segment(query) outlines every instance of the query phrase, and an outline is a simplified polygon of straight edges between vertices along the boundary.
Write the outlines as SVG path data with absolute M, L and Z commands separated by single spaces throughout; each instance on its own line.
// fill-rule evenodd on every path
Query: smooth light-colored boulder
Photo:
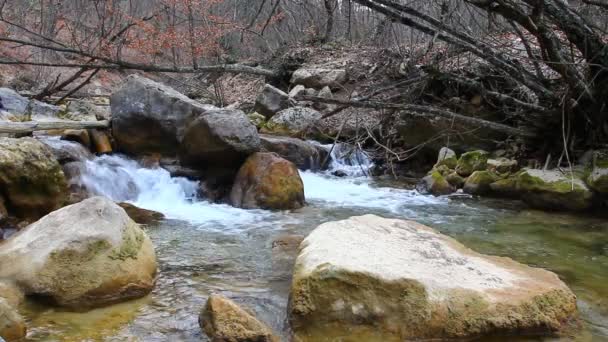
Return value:
M 442 147 L 439 152 L 437 161 L 435 165 L 436 167 L 442 165 L 444 165 L 451 169 L 455 169 L 457 165 L 458 159 L 455 152 L 447 147 Z
M 235 303 L 227 298 L 219 295 L 211 295 L 208 299 L 205 307 L 201 312 L 199 316 L 199 324 L 212 342 L 279 342 L 279 339 L 267 325 L 257 319 L 250 313 L 240 307 Z
M 19 139 L 7 138 L 0 138 L 0 187 L 5 198 L 6 206 L 10 213 L 21 218 L 36 219 L 60 207 L 65 203 L 67 194 L 67 183 L 61 167 L 48 146 L 33 138 L 23 138 Z
M 238 167 L 249 155 L 260 150 L 260 139 L 256 128 L 241 110 L 216 109 L 208 111 L 194 120 L 187 126 L 181 147 L 180 158 L 183 164 L 205 168 L 210 167 Z
M 487 165 L 487 161 L 489 157 L 489 153 L 485 151 L 479 150 L 467 152 L 462 154 L 458 160 L 456 167 L 456 172 L 460 175 L 464 177 L 470 176 L 473 172 L 486 170 Z
M 328 86 L 334 89 L 339 89 L 347 80 L 347 73 L 345 69 L 310 68 L 302 68 L 297 70 L 292 74 L 291 83 L 298 85 L 304 85 L 305 87 L 319 89 Z
M 551 170 L 527 169 L 517 173 L 515 184 L 516 188 L 510 191 L 518 193 L 522 200 L 534 207 L 542 209 L 557 210 L 567 210 L 580 211 L 589 209 L 593 206 L 594 194 L 576 173 L 572 178 L 567 171 L 565 174 L 558 170 Z
M 268 119 L 280 111 L 289 107 L 291 103 L 289 95 L 281 90 L 268 84 L 266 84 L 261 92 L 258 96 L 255 103 L 254 107 L 254 111 L 263 115 Z
M 300 95 L 306 95 L 306 87 L 302 85 L 297 85 L 291 89 L 288 95 L 289 95 L 290 98 L 295 98 Z
M 12 279 L 27 294 L 44 296 L 59 305 L 81 309 L 105 305 L 143 296 L 150 292 L 154 285 L 157 267 L 154 249 L 150 240 L 144 231 L 128 217 L 124 210 L 106 197 L 93 197 L 55 211 L 27 227 L 0 245 L 0 278 Z
M 507 158 L 498 158 L 494 159 L 487 159 L 487 169 L 492 172 L 504 175 L 517 171 L 518 163 L 516 160 L 512 160 Z
M 143 77 L 136 75 L 131 75 L 123 85 L 111 95 L 112 131 L 120 151 L 134 155 L 150 153 L 159 153 L 169 156 L 175 156 L 177 152 L 188 125 L 193 119 L 212 109 L 218 109 L 214 106 L 202 104 L 185 96 L 172 88 Z
M 331 161 L 328 157 L 329 152 L 321 146 L 296 138 L 267 135 L 260 135 L 262 150 L 269 152 L 274 152 L 283 158 L 292 162 L 301 170 L 318 170 L 326 168 Z M 327 163 L 324 165 L 321 164 L 327 159 Z
M 263 131 L 279 134 L 290 135 L 296 135 L 310 127 L 317 121 L 322 118 L 322 114 L 319 112 L 311 108 L 297 106 L 299 107 L 292 107 L 279 112 L 268 121 Z
M 256 209 L 256 208 L 281 210 L 296 209 L 303 207 L 305 202 L 303 182 L 296 167 L 293 163 L 282 158 L 278 155 L 274 153 L 258 152 L 249 157 L 240 169 L 236 177 L 230 196 L 231 203 L 236 207 L 248 209 Z
M 416 222 L 382 218 L 372 214 L 319 225 L 302 243 L 294 272 L 289 307 L 289 318 L 297 340 L 301 342 L 339 339 L 365 341 L 395 341 L 437 339 L 470 339 L 494 335 L 552 334 L 560 331 L 577 318 L 576 297 L 555 274 L 542 269 L 529 267 L 507 258 L 488 256 L 472 251 L 455 240 Z
M 475 171 L 467 178 L 463 186 L 463 192 L 474 195 L 485 195 L 491 192 L 490 184 L 496 182 L 499 178 L 497 175 L 490 171 Z

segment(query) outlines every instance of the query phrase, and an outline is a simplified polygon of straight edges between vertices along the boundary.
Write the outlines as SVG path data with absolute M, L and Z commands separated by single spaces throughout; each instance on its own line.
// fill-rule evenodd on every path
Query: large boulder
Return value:
M 434 169 L 429 172 L 429 174 L 421 179 L 416 186 L 417 191 L 424 194 L 431 194 L 437 196 L 451 194 L 456 190 L 453 185 L 449 182 L 447 180 L 440 170 Z
M 31 100 L 19 94 L 14 90 L 7 88 L 0 88 L 0 103 L 2 104 L 1 111 L 5 111 L 11 114 L 15 120 L 22 121 L 31 121 L 29 120 L 41 121 L 58 120 L 62 111 L 61 107 L 49 104 L 36 100 Z
M 131 154 L 159 153 L 170 156 L 175 156 L 186 130 L 187 125 L 195 118 L 216 107 L 203 104 L 191 99 L 169 87 L 137 75 L 131 75 L 123 85 L 111 95 L 112 131 L 120 151 Z
M 225 297 L 218 295 L 213 295 L 208 298 L 205 308 L 201 312 L 199 316 L 199 324 L 205 332 L 212 342 L 279 342 L 279 339 L 267 325 L 255 318 L 252 314 L 241 308 L 237 304 Z
M 316 122 L 322 118 L 322 114 L 319 112 L 311 108 L 297 106 L 299 107 L 292 107 L 281 111 L 272 117 L 266 124 L 263 131 L 273 133 L 288 135 L 296 135 L 309 128 Z
M 36 219 L 62 206 L 66 202 L 67 188 L 67 183 L 61 167 L 49 147 L 37 140 L 32 138 L 15 139 L 11 138 L 0 138 L 0 187 L 5 198 L 7 210 L 20 218 Z
M 89 307 L 95 307 L 144 296 L 152 290 L 155 280 L 157 267 L 155 254 L 151 241 L 142 229 L 128 217 L 124 210 L 107 198 L 93 197 L 76 204 L 59 209 L 27 227 L 0 245 L 0 278 L 13 279 L 26 294 L 44 296 L 59 305 L 81 309 Z
M 557 333 L 577 317 L 576 297 L 554 273 L 520 264 L 508 258 L 488 256 L 472 251 L 453 239 L 415 222 L 381 218 L 372 214 L 320 225 L 302 242 L 296 263 L 289 304 L 289 318 L 298 342 L 338 339 L 397 341 L 427 339 L 471 339 L 489 335 Z
M 506 189 L 501 190 L 505 192 L 517 193 L 524 201 L 534 207 L 542 209 L 557 210 L 567 210 L 578 211 L 590 209 L 594 201 L 594 194 L 580 177 L 576 174 L 572 177 L 567 173 L 563 173 L 558 170 L 525 169 L 517 174 L 514 182 L 505 181 L 503 184 L 514 184 L 516 188 L 512 190 Z
M 260 149 L 260 139 L 256 128 L 241 110 L 216 109 L 208 111 L 194 120 L 186 127 L 180 153 L 180 159 L 185 164 L 204 168 L 213 167 L 237 167 L 251 154 Z
M 491 192 L 492 190 L 490 186 L 493 183 L 499 180 L 499 177 L 491 171 L 475 171 L 467 178 L 463 186 L 463 192 L 474 195 L 485 195 Z
M 326 168 L 330 161 L 329 159 L 329 151 L 321 146 L 299 139 L 295 138 L 267 135 L 260 135 L 261 145 L 263 150 L 269 152 L 274 152 L 283 158 L 292 162 L 301 170 L 317 170 Z M 325 165 L 321 165 L 324 161 L 328 161 Z
M 443 165 L 451 169 L 455 169 L 457 165 L 458 159 L 456 154 L 454 151 L 447 147 L 442 147 L 439 152 L 438 154 L 438 158 L 436 163 L 435 166 L 436 167 Z
M 331 88 L 338 89 L 347 81 L 347 73 L 345 69 L 312 68 L 302 68 L 297 70 L 292 74 L 291 83 L 297 85 L 304 85 L 305 87 L 321 89 L 327 86 Z
M 267 119 L 271 117 L 280 111 L 289 107 L 292 103 L 288 94 L 279 89 L 272 86 L 268 84 L 266 84 L 261 92 L 258 96 L 254 107 L 254 111 L 265 116 Z
M 230 200 L 233 205 L 237 207 L 249 209 L 254 209 L 258 208 L 284 210 L 301 208 L 305 205 L 304 188 L 298 170 L 294 164 L 273 153 L 258 152 L 249 157 L 240 169 L 236 177 L 230 196 Z

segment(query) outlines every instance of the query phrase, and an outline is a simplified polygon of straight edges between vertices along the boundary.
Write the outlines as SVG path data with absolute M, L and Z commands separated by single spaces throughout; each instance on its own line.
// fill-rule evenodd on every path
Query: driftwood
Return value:
M 35 131 L 37 131 L 71 129 L 100 129 L 109 128 L 109 121 L 61 121 L 43 122 L 30 121 L 26 122 L 0 122 L 0 133 L 7 133 L 14 134 L 29 133 Z
M 484 128 L 514 136 L 531 137 L 536 136 L 533 132 L 498 123 L 451 112 L 447 110 L 429 106 L 405 104 L 386 103 L 377 101 L 354 101 L 326 98 L 314 96 L 298 95 L 296 100 L 307 101 L 345 106 L 349 106 L 357 108 L 388 109 L 393 109 L 403 111 L 405 115 L 412 114 L 426 116 L 438 116 L 472 126 Z

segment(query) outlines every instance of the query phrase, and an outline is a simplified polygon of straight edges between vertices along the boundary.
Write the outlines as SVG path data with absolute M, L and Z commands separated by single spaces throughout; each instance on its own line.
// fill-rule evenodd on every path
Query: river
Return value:
M 207 340 L 198 325 L 198 314 L 210 293 L 223 294 L 253 309 L 258 316 L 284 337 L 289 335 L 286 313 L 290 274 L 272 255 L 272 240 L 286 234 L 306 235 L 320 223 L 370 213 L 391 217 L 412 219 L 433 227 L 482 253 L 511 257 L 520 262 L 554 271 L 571 287 L 578 297 L 584 325 L 580 333 L 563 341 L 608 341 L 608 223 L 606 219 L 529 210 L 519 202 L 472 198 L 467 196 L 435 197 L 421 195 L 414 191 L 375 182 L 363 175 L 369 163 L 362 155 L 347 159 L 337 156 L 333 168 L 347 171 L 349 177 L 339 178 L 329 173 L 301 172 L 308 204 L 305 208 L 290 212 L 272 212 L 261 210 L 243 210 L 224 205 L 212 204 L 196 197 L 197 183 L 183 178 L 173 178 L 163 168 L 147 169 L 124 157 L 114 155 L 85 160 L 86 169 L 77 181 L 92 191 L 119 201 L 129 201 L 141 207 L 162 212 L 167 218 L 147 230 L 156 247 L 160 271 L 155 290 L 145 298 L 83 313 L 68 312 L 29 301 L 24 306 L 23 311 L 28 321 L 28 340 L 37 341 L 198 341 Z M 556 341 L 551 339 L 491 339 L 491 341 Z

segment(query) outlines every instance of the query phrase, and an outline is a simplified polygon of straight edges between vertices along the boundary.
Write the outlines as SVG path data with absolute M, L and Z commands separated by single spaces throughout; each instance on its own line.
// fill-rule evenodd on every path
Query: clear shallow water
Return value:
M 197 341 L 206 340 L 198 325 L 198 313 L 210 293 L 221 293 L 252 309 L 278 332 L 288 337 L 285 319 L 290 273 L 277 264 L 271 250 L 272 240 L 285 234 L 306 235 L 320 223 L 368 213 L 416 220 L 436 228 L 480 252 L 511 257 L 521 262 L 549 269 L 558 273 L 577 294 L 585 325 L 578 335 L 564 340 L 608 341 L 608 220 L 526 210 L 519 203 L 461 198 L 437 198 L 419 195 L 414 191 L 376 186 L 364 178 L 342 178 L 306 172 L 302 173 L 308 204 L 306 208 L 292 212 L 247 211 L 195 200 L 197 184 L 183 179 L 170 178 L 167 171 L 141 169 L 134 162 L 115 156 L 87 161 L 87 171 L 80 181 L 91 190 L 121 201 L 130 201 L 142 207 L 164 212 L 169 219 L 147 229 L 156 246 L 160 272 L 155 291 L 146 298 L 85 313 L 71 313 L 30 303 L 24 309 L 30 326 L 29 339 L 36 341 Z M 544 339 L 520 339 L 517 341 L 540 341 Z M 502 341 L 515 341 L 511 338 Z

